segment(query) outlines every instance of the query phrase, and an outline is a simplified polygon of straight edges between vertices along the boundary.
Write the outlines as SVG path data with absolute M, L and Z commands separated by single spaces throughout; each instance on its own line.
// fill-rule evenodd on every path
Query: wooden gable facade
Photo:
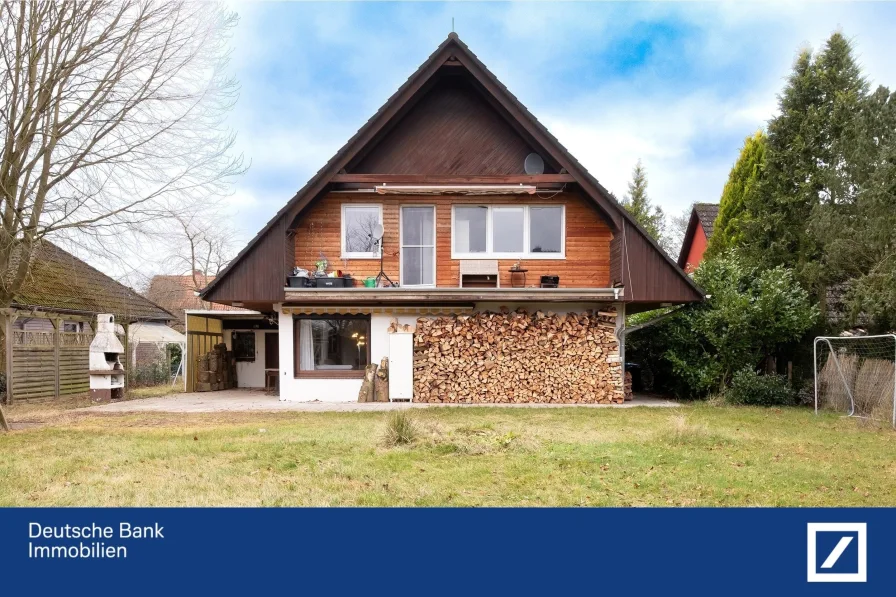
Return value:
M 558 275 L 562 288 L 619 289 L 634 311 L 664 304 L 702 300 L 703 294 L 611 196 L 485 67 L 457 36 L 452 33 L 354 137 L 300 190 L 202 294 L 204 300 L 225 304 L 238 302 L 249 308 L 269 312 L 273 304 L 285 302 L 285 276 L 295 265 L 310 269 L 322 251 L 333 269 L 349 271 L 356 279 L 377 274 L 380 259 L 342 259 L 342 216 L 345 205 L 374 205 L 379 207 L 385 232 L 383 268 L 396 283 L 400 280 L 401 206 L 433 206 L 436 288 L 458 287 L 460 259 L 453 258 L 452 232 L 453 212 L 459 206 L 563 206 L 564 250 L 558 258 L 530 254 L 521 258 L 527 271 L 527 287 L 537 286 L 541 275 Z M 525 175 L 524 160 L 532 152 L 544 159 L 544 174 Z M 511 287 L 509 267 L 518 259 L 503 255 L 498 259 L 501 287 Z M 395 187 L 420 187 L 396 194 Z M 528 187 L 525 193 L 507 187 Z

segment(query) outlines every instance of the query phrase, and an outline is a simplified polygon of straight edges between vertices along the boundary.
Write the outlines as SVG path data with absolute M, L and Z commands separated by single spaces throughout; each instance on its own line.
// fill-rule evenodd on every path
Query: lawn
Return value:
M 531 506 L 747 505 L 790 506 L 896 506 L 896 431 L 829 414 L 816 417 L 807 409 L 740 408 L 699 404 L 672 409 L 549 409 L 437 408 L 413 411 L 418 438 L 409 446 L 386 447 L 382 441 L 389 413 L 262 413 L 92 415 L 56 413 L 45 424 L 0 436 L 0 506 L 193 506 L 231 505 L 396 506 L 400 505 Z M 11 407 L 13 420 L 28 419 L 28 414 Z

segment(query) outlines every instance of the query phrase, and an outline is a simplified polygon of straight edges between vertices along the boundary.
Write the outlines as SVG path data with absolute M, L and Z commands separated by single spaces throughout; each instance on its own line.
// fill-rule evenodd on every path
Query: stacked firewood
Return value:
M 623 381 L 618 342 L 615 335 L 616 313 L 613 308 L 600 311 L 564 314 L 537 311 L 533 315 L 521 310 L 511 313 L 480 313 L 476 315 L 419 319 L 414 337 L 414 400 L 420 402 L 471 403 L 622 403 L 624 399 Z
M 624 378 L 624 400 L 628 401 L 633 399 L 632 384 L 632 375 L 630 371 L 625 371 Z
M 213 350 L 200 356 L 198 361 L 196 391 L 198 392 L 228 389 L 236 386 L 235 362 L 232 351 L 227 350 L 226 344 L 222 343 L 214 345 Z

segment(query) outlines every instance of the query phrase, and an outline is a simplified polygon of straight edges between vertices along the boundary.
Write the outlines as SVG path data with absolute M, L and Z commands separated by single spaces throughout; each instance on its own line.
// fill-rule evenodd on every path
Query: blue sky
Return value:
M 872 83 L 896 87 L 892 24 L 896 23 L 896 4 L 872 3 L 359 3 L 234 3 L 230 5 L 241 17 L 232 41 L 232 68 L 241 85 L 241 96 L 230 122 L 238 137 L 237 147 L 252 165 L 222 207 L 230 212 L 245 241 L 249 239 L 351 136 L 448 35 L 453 17 L 456 31 L 473 51 L 605 186 L 622 198 L 634 163 L 640 158 L 647 169 L 650 196 L 669 213 L 678 214 L 693 201 L 716 201 L 744 138 L 763 126 L 776 110 L 776 97 L 800 48 L 818 48 L 837 29 L 854 40 L 857 55 Z

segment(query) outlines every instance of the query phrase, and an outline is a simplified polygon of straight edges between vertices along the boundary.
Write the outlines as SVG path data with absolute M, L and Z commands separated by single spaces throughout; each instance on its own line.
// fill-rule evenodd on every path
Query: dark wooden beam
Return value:
M 527 185 L 561 183 L 572 183 L 576 182 L 573 176 L 569 174 L 513 175 L 426 175 L 404 174 L 338 174 L 331 177 L 331 182 L 338 183 L 401 184 L 428 185 L 482 185 L 493 184 L 506 185 L 510 184 L 515 185 L 520 184 Z

